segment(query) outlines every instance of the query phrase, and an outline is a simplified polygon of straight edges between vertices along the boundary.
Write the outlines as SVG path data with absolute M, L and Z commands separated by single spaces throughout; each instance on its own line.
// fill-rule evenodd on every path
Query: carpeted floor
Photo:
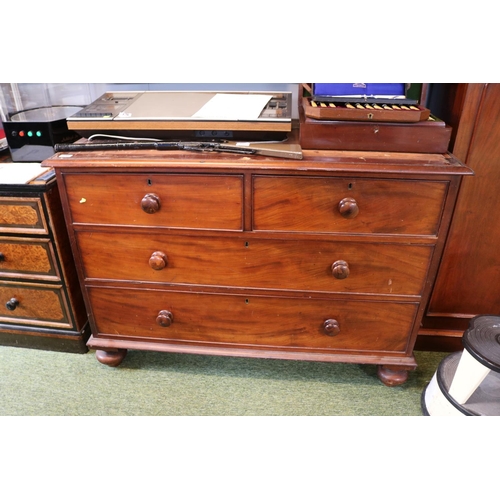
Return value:
M 5 416 L 418 416 L 422 415 L 420 399 L 423 391 L 446 353 L 415 352 L 419 367 L 410 374 L 406 385 L 388 388 L 377 379 L 375 366 L 206 356 L 135 351 L 129 351 L 123 363 L 117 369 L 103 365 L 96 360 L 93 351 L 86 354 L 73 354 L 0 346 L 0 415 Z
M 352 497 L 384 498 L 402 492 L 411 499 L 429 495 L 433 498 L 490 496 L 496 490 L 496 460 L 473 460 L 469 457 L 487 457 L 495 448 L 496 420 L 457 419 L 421 418 L 420 397 L 446 353 L 415 352 L 419 365 L 403 386 L 388 388 L 377 379 L 375 366 L 200 356 L 130 351 L 121 366 L 115 369 L 98 363 L 93 352 L 81 355 L 0 346 L 0 427 L 3 498 L 83 499 L 90 491 L 82 485 L 90 484 L 94 498 L 167 498 L 189 500 L 212 495 L 219 499 L 329 498 L 339 491 Z M 460 481 L 460 470 L 467 469 L 467 480 Z M 237 416 L 255 416 L 241 420 Z

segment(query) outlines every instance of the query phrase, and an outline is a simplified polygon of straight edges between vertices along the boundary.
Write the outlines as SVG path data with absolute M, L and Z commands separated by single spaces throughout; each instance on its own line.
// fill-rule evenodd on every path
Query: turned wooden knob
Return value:
M 19 304 L 19 303 L 18 299 L 14 298 L 12 298 L 8 301 L 7 301 L 5 305 L 8 310 L 13 311 L 14 311 Z
M 348 277 L 350 273 L 349 267 L 347 262 L 343 260 L 338 260 L 332 264 L 331 268 L 333 276 L 337 279 L 344 279 Z
M 141 206 L 144 211 L 149 214 L 152 214 L 160 210 L 161 205 L 159 196 L 153 193 L 147 193 L 141 201 Z
M 348 197 L 343 199 L 339 202 L 338 209 L 340 213 L 343 217 L 348 219 L 353 218 L 357 216 L 359 212 L 359 208 L 355 199 Z
M 158 325 L 164 327 L 168 327 L 172 324 L 173 320 L 173 316 L 171 312 L 167 310 L 161 310 L 158 314 L 156 321 Z
M 328 319 L 323 323 L 324 333 L 330 336 L 335 336 L 340 333 L 340 327 L 338 321 L 334 319 Z
M 164 269 L 167 265 L 168 263 L 166 254 L 160 251 L 157 251 L 153 252 L 149 260 L 149 264 L 152 269 L 156 270 L 160 270 Z

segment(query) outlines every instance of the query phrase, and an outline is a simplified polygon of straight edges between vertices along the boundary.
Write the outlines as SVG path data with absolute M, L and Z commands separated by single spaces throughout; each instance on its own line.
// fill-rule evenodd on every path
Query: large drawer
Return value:
M 18 197 L 0 197 L 0 231 L 4 233 L 11 233 L 16 234 L 20 233 L 35 234 L 49 234 L 48 225 L 43 212 L 42 202 L 40 198 Z
M 59 280 L 60 276 L 55 261 L 55 255 L 52 243 L 49 239 L 11 238 L 0 238 L 0 275 L 4 277 L 21 277 L 29 279 L 36 279 Z
M 152 339 L 156 341 L 207 344 L 222 344 L 242 347 L 255 346 L 272 346 L 288 349 L 301 349 L 365 353 L 369 351 L 384 353 L 404 352 L 407 346 L 418 304 L 410 303 L 328 300 L 247 295 L 209 294 L 125 288 L 110 288 L 88 287 L 96 329 L 93 336 L 120 339 Z
M 440 181 L 416 181 L 398 180 L 286 176 L 262 176 L 256 175 L 253 179 L 253 229 L 261 231 L 290 231 L 331 233 L 407 235 L 437 235 L 448 183 Z
M 109 174 L 66 174 L 64 177 L 73 223 L 80 223 L 204 229 L 243 230 L 243 186 L 242 175 L 203 175 L 153 174 L 149 175 L 135 174 L 117 175 Z
M 422 292 L 433 246 L 374 243 L 360 243 L 248 238 L 236 236 L 229 237 L 150 235 L 115 232 L 78 231 L 76 235 L 86 277 L 92 279 L 125 280 L 251 288 L 298 290 L 326 292 L 418 295 Z
M 11 282 L 0 282 L 0 321 L 19 324 L 36 325 L 50 327 L 65 327 L 72 326 L 68 313 L 68 309 L 65 301 L 62 287 L 55 285 L 45 285 L 27 284 Z

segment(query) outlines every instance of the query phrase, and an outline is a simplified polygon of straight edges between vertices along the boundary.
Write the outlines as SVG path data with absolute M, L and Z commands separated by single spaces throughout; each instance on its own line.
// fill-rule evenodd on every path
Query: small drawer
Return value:
M 312 177 L 262 176 L 253 177 L 253 229 L 257 231 L 279 231 L 333 233 L 405 235 L 437 235 L 448 183 L 441 181 L 417 181 L 373 179 Z
M 190 343 L 195 342 L 206 345 L 220 344 L 243 347 L 263 347 L 296 350 L 310 349 L 326 352 L 405 352 L 419 304 L 406 303 L 310 299 L 283 297 L 269 297 L 249 295 L 211 294 L 144 289 L 88 287 L 98 337 L 126 339 L 152 339 L 159 342 Z
M 62 287 L 55 285 L 39 285 L 33 284 L 27 285 L 22 283 L 8 282 L 0 282 L 0 321 L 19 324 L 45 326 L 48 327 L 72 327 Z
M 55 263 L 55 253 L 51 241 L 47 239 L 11 238 L 0 238 L 0 276 L 12 278 L 19 278 L 53 280 L 60 280 L 58 268 Z
M 43 212 L 42 202 L 40 198 L 0 197 L 0 231 L 4 233 L 22 234 L 49 234 L 48 225 Z
M 73 223 L 82 224 L 96 224 L 205 229 L 243 230 L 243 186 L 242 175 L 200 175 L 156 174 L 146 175 L 66 174 L 64 177 Z
M 143 281 L 182 284 L 240 287 L 248 288 L 350 293 L 418 295 L 422 293 L 433 247 L 422 245 L 363 243 L 247 238 L 240 236 L 223 237 L 159 235 L 146 235 L 115 232 L 77 231 L 76 236 L 87 279 L 98 279 Z

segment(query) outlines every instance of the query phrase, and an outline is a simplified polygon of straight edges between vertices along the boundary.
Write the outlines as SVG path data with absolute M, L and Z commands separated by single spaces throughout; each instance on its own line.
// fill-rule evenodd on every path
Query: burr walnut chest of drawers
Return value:
M 55 169 L 70 238 L 88 310 L 92 334 L 88 343 L 100 362 L 116 367 L 129 349 L 334 362 L 377 364 L 379 377 L 387 386 L 403 383 L 416 365 L 413 348 L 447 233 L 462 175 L 472 173 L 451 155 L 354 152 L 306 151 L 302 160 L 215 153 L 128 151 L 60 152 L 43 163 Z
M 86 311 L 70 245 L 61 205 L 54 171 L 50 170 L 25 183 L 6 183 L 4 167 L 23 169 L 23 164 L 0 163 L 0 261 L 0 344 L 5 345 L 71 352 L 88 352 L 86 343 L 90 334 Z

